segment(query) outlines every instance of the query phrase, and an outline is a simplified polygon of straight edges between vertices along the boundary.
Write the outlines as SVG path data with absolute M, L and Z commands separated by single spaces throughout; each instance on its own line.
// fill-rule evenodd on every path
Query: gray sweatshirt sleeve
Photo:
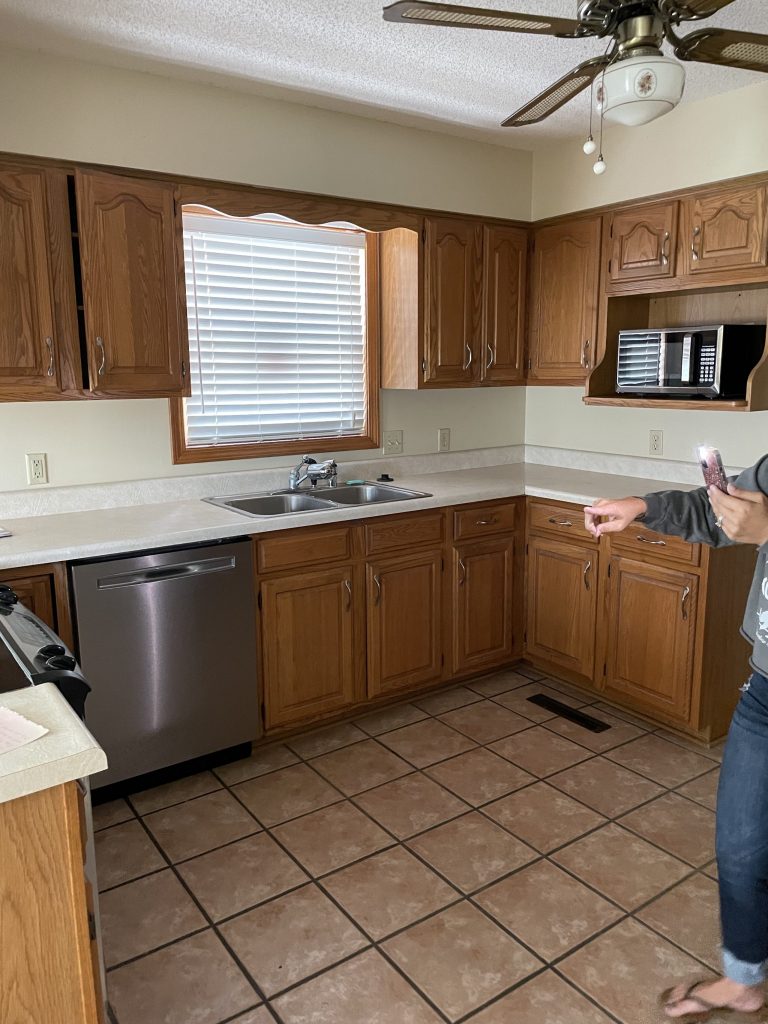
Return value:
M 715 547 L 724 547 L 734 543 L 716 525 L 715 517 L 710 504 L 706 486 L 687 492 L 671 490 L 650 493 L 644 497 L 648 510 L 642 521 L 648 528 L 660 533 L 678 536 L 692 543 L 703 543 Z M 759 491 L 768 496 L 768 454 L 754 466 L 738 475 L 729 478 L 730 482 L 745 490 Z

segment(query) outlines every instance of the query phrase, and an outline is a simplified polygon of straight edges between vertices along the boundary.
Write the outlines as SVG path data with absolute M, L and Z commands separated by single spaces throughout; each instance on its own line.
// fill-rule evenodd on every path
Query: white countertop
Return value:
M 305 526 L 332 523 L 451 505 L 506 498 L 523 494 L 586 505 L 598 497 L 616 498 L 670 488 L 690 491 L 692 485 L 550 466 L 518 463 L 397 478 L 394 485 L 430 493 L 432 497 L 256 519 L 196 499 L 2 520 L 12 536 L 0 539 L 0 569 L 94 557 L 278 531 Z
M 0 694 L 0 706 L 8 708 L 49 730 L 47 734 L 15 750 L 0 754 L 0 803 L 5 802 L 100 772 L 107 767 L 107 758 L 104 752 L 53 683 L 46 683 Z

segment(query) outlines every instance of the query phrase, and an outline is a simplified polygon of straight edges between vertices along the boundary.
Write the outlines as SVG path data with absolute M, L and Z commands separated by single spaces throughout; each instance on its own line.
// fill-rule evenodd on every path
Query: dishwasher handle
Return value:
M 97 586 L 99 590 L 111 589 L 203 575 L 208 573 L 224 571 L 235 568 L 236 560 L 234 556 L 228 556 L 162 566 L 156 566 L 141 570 L 118 574 L 97 579 Z

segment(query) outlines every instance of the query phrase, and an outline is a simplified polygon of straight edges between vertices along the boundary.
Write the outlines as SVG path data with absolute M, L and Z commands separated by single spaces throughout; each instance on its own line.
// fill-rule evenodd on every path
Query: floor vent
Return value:
M 605 731 L 611 728 L 609 724 L 592 717 L 557 700 L 542 694 L 536 694 L 528 698 L 528 701 L 554 713 L 592 732 L 597 733 Z

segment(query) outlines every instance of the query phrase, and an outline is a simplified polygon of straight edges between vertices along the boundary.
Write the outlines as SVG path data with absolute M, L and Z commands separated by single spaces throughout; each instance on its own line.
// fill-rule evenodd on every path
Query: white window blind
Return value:
M 363 231 L 301 226 L 294 223 L 185 214 L 183 221 L 190 352 L 191 397 L 184 399 L 187 443 L 190 447 L 290 439 L 362 435 L 366 424 L 366 354 L 365 235 Z

